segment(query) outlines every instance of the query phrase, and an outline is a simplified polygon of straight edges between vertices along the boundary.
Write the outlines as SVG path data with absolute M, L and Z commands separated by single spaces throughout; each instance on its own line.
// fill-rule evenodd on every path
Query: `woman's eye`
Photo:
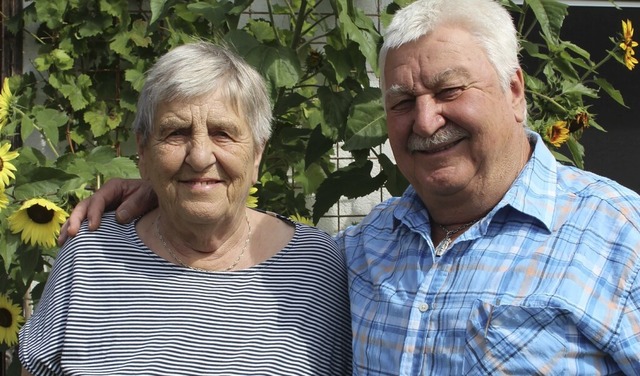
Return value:
M 189 131 L 190 130 L 184 129 L 178 129 L 171 131 L 169 134 L 169 136 L 184 136 L 188 135 Z

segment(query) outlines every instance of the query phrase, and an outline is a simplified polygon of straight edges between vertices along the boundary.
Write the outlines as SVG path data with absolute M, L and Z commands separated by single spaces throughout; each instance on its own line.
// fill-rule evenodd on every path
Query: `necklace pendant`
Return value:
M 452 241 L 450 237 L 446 236 L 437 246 L 435 251 L 436 255 L 436 256 L 440 257 L 449 247 Z

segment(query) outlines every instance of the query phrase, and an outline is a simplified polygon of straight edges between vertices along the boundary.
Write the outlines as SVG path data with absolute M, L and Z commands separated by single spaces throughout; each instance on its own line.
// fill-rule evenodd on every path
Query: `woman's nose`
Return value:
M 204 171 L 216 162 L 215 149 L 215 145 L 208 136 L 199 136 L 195 135 L 190 143 L 185 162 L 191 166 L 196 171 Z

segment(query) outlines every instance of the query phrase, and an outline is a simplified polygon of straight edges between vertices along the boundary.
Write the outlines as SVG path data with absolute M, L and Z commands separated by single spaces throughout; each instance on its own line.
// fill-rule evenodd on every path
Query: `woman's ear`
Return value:
M 258 146 L 254 154 L 253 174 L 252 179 L 252 184 L 256 184 L 258 182 L 259 178 L 259 173 L 261 160 L 263 152 L 264 152 L 265 146 L 264 144 Z
M 142 179 L 147 180 L 147 175 L 145 165 L 145 149 L 142 141 L 142 137 L 139 133 L 136 136 L 137 151 L 138 157 L 138 168 Z

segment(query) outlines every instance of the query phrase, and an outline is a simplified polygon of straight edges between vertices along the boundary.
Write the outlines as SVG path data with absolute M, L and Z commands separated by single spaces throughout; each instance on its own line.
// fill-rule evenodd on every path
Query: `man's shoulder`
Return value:
M 637 206 L 640 202 L 640 195 L 636 192 L 609 178 L 584 170 L 572 166 L 560 165 L 557 172 L 558 178 L 558 182 L 557 186 L 560 194 L 569 194 L 586 199 L 595 199 L 610 202 L 622 203 L 627 202 Z

